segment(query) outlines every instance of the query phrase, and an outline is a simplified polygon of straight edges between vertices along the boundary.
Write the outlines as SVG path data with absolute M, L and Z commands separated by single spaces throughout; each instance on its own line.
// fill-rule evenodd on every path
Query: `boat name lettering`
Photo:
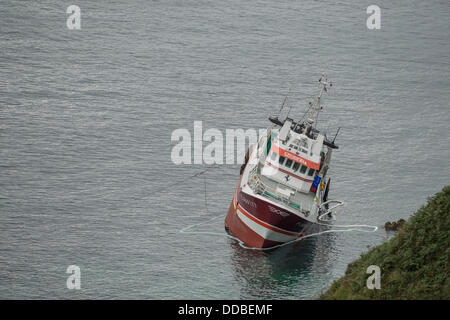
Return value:
M 276 213 L 284 217 L 289 216 L 289 213 L 285 212 L 271 206 L 269 206 L 269 210 L 272 212 Z
M 257 206 L 255 202 L 244 197 L 240 197 L 242 198 L 240 199 L 248 205 L 252 206 L 254 208 L 258 207 Z

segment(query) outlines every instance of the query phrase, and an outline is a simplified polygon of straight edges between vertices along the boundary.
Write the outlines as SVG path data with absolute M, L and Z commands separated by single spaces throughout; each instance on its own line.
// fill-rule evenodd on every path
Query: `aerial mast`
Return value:
M 322 74 L 321 78 L 319 80 L 319 84 L 320 88 L 319 95 L 315 98 L 313 102 L 309 102 L 308 107 L 308 108 L 305 113 L 304 118 L 304 122 L 306 126 L 306 127 L 311 126 L 314 124 L 314 128 L 315 128 L 318 118 L 321 108 L 322 110 L 321 102 L 321 98 L 323 94 L 323 92 L 328 92 L 329 87 L 332 87 L 332 83 L 328 80 L 326 74 Z

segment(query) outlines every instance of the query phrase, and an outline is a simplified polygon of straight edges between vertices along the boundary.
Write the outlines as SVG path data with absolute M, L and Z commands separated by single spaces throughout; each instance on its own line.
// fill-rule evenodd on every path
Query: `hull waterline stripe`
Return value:
M 238 203 L 237 207 L 245 216 L 258 224 L 266 228 L 276 232 L 291 236 L 300 237 L 304 235 L 303 233 L 296 233 L 292 232 L 282 229 L 279 228 L 266 223 L 257 218 L 252 215 L 240 205 Z
M 252 231 L 254 235 L 248 234 L 244 235 L 249 242 L 251 240 L 247 237 L 251 237 L 253 241 L 257 241 L 258 237 L 263 239 L 259 241 L 263 243 L 256 246 L 264 246 L 264 241 L 269 241 L 275 245 L 291 241 L 296 239 L 299 237 L 288 235 L 270 230 L 247 217 L 240 209 L 236 211 L 237 216 L 236 219 L 247 228 Z

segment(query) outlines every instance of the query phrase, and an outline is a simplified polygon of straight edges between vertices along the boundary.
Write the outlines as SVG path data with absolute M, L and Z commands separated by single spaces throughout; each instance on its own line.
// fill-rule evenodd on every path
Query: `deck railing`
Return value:
M 258 172 L 258 166 L 256 165 L 249 173 L 248 180 L 248 184 L 251 189 L 256 193 L 266 197 L 282 203 L 300 212 L 307 214 L 311 210 L 306 210 L 298 203 L 292 201 L 292 196 L 286 197 L 286 195 L 277 192 L 276 188 L 270 187 L 266 184 L 261 181 L 260 176 Z

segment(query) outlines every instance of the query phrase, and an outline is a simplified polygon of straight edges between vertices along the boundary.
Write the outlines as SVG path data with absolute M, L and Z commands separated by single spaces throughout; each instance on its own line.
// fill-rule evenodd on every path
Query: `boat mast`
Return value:
M 328 90 L 332 85 L 332 84 L 327 78 L 326 74 L 322 74 L 321 78 L 319 79 L 319 83 L 320 89 L 319 94 L 314 100 L 314 102 L 309 102 L 308 109 L 307 109 L 303 118 L 304 119 L 304 123 L 308 126 L 312 126 L 314 123 L 314 128 L 316 128 L 316 125 L 320 111 L 322 108 L 321 104 L 321 99 L 323 92 L 327 92 Z

